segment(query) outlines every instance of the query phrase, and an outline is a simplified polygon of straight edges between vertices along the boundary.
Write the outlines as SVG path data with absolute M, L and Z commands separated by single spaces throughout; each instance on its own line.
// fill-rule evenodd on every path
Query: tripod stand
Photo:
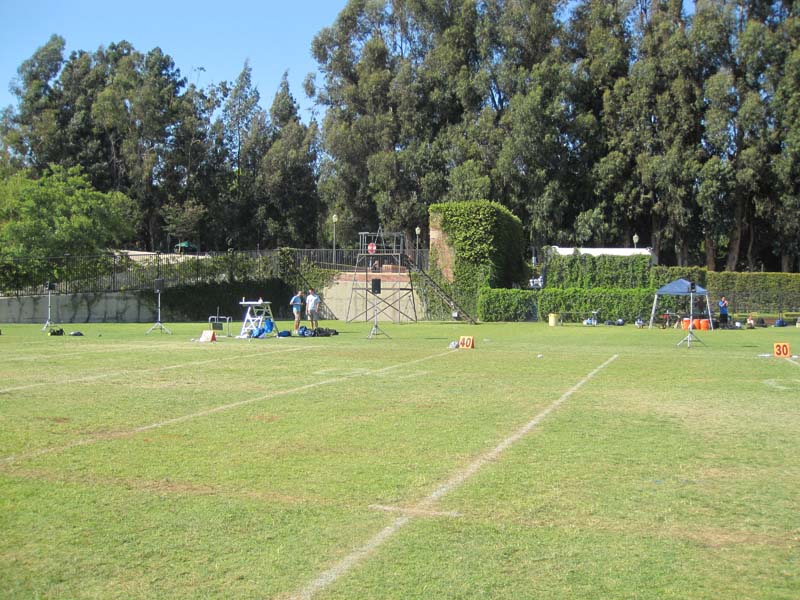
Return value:
M 373 292 L 373 325 L 367 339 L 371 339 L 377 335 L 381 334 L 391 339 L 389 335 L 379 328 L 378 321 L 377 294 Z
M 156 290 L 157 298 L 157 319 L 155 323 L 150 327 L 146 333 L 147 334 L 151 333 L 154 329 L 159 329 L 163 333 L 171 334 L 171 331 L 165 326 L 161 322 L 161 292 L 160 287 Z
M 48 297 L 48 308 L 47 319 L 41 331 L 46 331 L 48 327 L 55 325 L 51 318 L 51 298 L 52 292 L 54 288 L 54 285 L 50 283 L 47 283 Z
M 686 341 L 687 348 L 690 348 L 693 341 L 695 341 L 705 345 L 697 336 L 693 334 L 694 326 L 693 311 L 694 297 L 694 293 L 690 291 L 689 295 L 690 299 L 690 313 L 689 322 L 688 333 L 683 339 L 678 342 L 677 346 L 679 346 Z

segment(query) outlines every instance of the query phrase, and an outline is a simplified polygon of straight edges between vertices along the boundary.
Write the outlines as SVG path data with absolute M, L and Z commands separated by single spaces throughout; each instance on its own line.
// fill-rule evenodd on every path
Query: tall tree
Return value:
M 736 270 L 740 265 L 743 243 L 747 241 L 746 262 L 750 269 L 755 268 L 757 214 L 764 211 L 770 192 L 770 122 L 769 93 L 763 86 L 769 55 L 769 2 L 739 0 L 729 3 L 716 0 L 698 1 L 694 35 L 698 65 L 704 74 L 704 102 L 705 106 L 703 148 L 710 162 L 703 170 L 701 190 L 709 220 L 705 225 L 706 233 L 707 266 L 713 267 L 711 254 L 718 247 L 726 253 L 724 262 L 726 270 Z M 717 198 L 713 205 L 708 204 L 708 198 Z
M 777 22 L 773 36 L 774 66 L 767 71 L 767 85 L 769 90 L 774 92 L 772 105 L 775 118 L 774 162 L 773 166 L 776 177 L 775 193 L 770 196 L 765 208 L 775 235 L 773 239 L 773 252 L 780 257 L 781 270 L 787 272 L 797 270 L 800 259 L 800 220 L 785 216 L 800 214 L 800 2 L 783 2 L 783 10 L 776 11 L 775 18 Z
M 299 121 L 298 106 L 291 94 L 285 73 L 270 109 L 271 133 L 271 143 L 261 159 L 257 187 L 257 208 L 255 218 L 260 230 L 260 243 L 272 246 L 309 246 L 315 244 L 318 228 L 319 204 L 316 186 L 316 157 L 317 135 L 316 125 L 306 126 Z
M 575 220 L 574 233 L 575 242 L 581 245 L 592 243 L 599 245 L 629 245 L 633 234 L 648 229 L 641 220 L 641 213 L 635 210 L 637 203 L 632 198 L 636 193 L 631 181 L 619 172 L 620 150 L 611 146 L 602 122 L 605 113 L 604 98 L 611 93 L 617 81 L 628 76 L 632 55 L 632 34 L 628 25 L 626 2 L 602 0 L 584 0 L 576 5 L 569 21 L 566 36 L 567 59 L 572 68 L 572 87 L 568 95 L 574 107 L 574 144 L 577 162 L 574 171 L 576 181 L 574 202 L 579 213 Z
M 60 108 L 61 96 L 57 78 L 63 66 L 65 41 L 62 37 L 53 34 L 46 44 L 36 50 L 31 57 L 22 63 L 18 70 L 18 76 L 11 88 L 18 101 L 17 110 L 5 115 L 6 143 L 15 153 L 24 158 L 26 163 L 41 174 L 49 163 L 58 163 L 62 157 Z
M 672 250 L 677 264 L 688 265 L 700 230 L 700 224 L 694 216 L 697 212 L 697 200 L 694 186 L 700 166 L 696 156 L 701 132 L 700 92 L 694 69 L 694 61 L 681 0 L 653 0 L 649 5 L 639 4 L 641 36 L 638 46 L 638 55 L 629 77 L 618 80 L 612 93 L 607 96 L 607 115 L 605 123 L 613 144 L 623 154 L 611 156 L 604 166 L 624 170 L 605 175 L 617 179 L 627 169 L 635 179 L 636 187 L 628 192 L 632 215 L 649 214 L 651 245 L 658 258 Z
M 380 36 L 386 21 L 384 6 L 362 0 L 351 0 L 340 13 L 334 25 L 322 30 L 312 41 L 312 52 L 325 76 L 324 86 L 317 91 L 316 100 L 327 108 L 323 126 L 323 145 L 326 153 L 320 172 L 320 193 L 330 212 L 337 212 L 340 217 L 342 239 L 352 238 L 356 231 L 373 230 L 378 226 L 377 206 L 370 190 L 370 172 L 368 162 L 373 154 L 391 147 L 391 135 L 381 143 L 380 132 L 392 123 L 391 115 L 386 114 L 386 79 L 389 55 L 384 42 Z M 371 99 L 365 88 L 380 95 Z
M 253 124 L 259 110 L 258 105 L 260 96 L 258 90 L 252 84 L 252 69 L 246 60 L 243 67 L 229 93 L 223 107 L 223 116 L 225 128 L 225 137 L 232 163 L 232 168 L 236 178 L 236 198 L 241 203 L 251 184 L 252 174 L 248 174 L 246 166 L 246 156 L 248 141 L 248 137 L 251 133 Z

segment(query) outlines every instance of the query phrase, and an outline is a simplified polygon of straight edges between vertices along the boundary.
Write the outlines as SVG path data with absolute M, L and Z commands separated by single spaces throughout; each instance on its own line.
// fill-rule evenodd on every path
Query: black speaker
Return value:
M 45 285 L 45 289 L 49 291 L 54 291 L 56 288 L 56 286 L 54 282 L 47 281 Z
M 373 278 L 371 281 L 371 289 L 373 294 L 380 294 L 381 292 L 381 279 L 377 278 Z
M 154 292 L 157 293 L 161 293 L 163 289 L 163 282 L 164 282 L 163 278 L 159 278 L 154 280 Z
M 689 293 L 695 293 L 696 291 L 696 283 L 694 282 L 690 282 L 689 285 Z

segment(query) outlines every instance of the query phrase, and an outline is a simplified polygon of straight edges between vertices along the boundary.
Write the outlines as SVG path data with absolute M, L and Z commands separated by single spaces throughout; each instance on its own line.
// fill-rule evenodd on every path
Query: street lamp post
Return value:
M 332 215 L 333 231 L 333 263 L 336 264 L 336 225 L 338 221 L 338 217 L 337 213 Z
M 415 262 L 418 267 L 419 265 L 418 255 L 419 251 L 419 238 L 421 231 L 421 229 L 418 225 L 415 229 L 416 239 L 415 258 Z
M 634 244 L 634 248 L 635 248 L 639 247 L 637 246 L 639 239 L 639 238 L 638 234 L 634 233 L 632 240 Z

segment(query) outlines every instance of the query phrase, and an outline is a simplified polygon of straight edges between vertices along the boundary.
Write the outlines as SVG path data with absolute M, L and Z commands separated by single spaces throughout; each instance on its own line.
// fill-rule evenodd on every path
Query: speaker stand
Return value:
M 155 323 L 150 327 L 146 333 L 147 334 L 151 333 L 153 330 L 158 329 L 163 333 L 171 334 L 172 333 L 166 326 L 161 323 L 161 293 L 159 290 L 157 293 L 157 319 Z
M 378 326 L 378 316 L 377 299 L 377 295 L 373 293 L 373 325 L 367 339 L 371 339 L 378 335 L 383 335 L 390 339 L 392 338 Z
M 693 308 L 694 294 L 690 291 L 690 316 L 689 321 L 688 334 L 675 345 L 679 346 L 685 342 L 688 348 L 690 348 L 693 341 L 701 343 L 705 346 L 705 344 L 700 338 L 693 334 L 694 326 L 693 312 Z

